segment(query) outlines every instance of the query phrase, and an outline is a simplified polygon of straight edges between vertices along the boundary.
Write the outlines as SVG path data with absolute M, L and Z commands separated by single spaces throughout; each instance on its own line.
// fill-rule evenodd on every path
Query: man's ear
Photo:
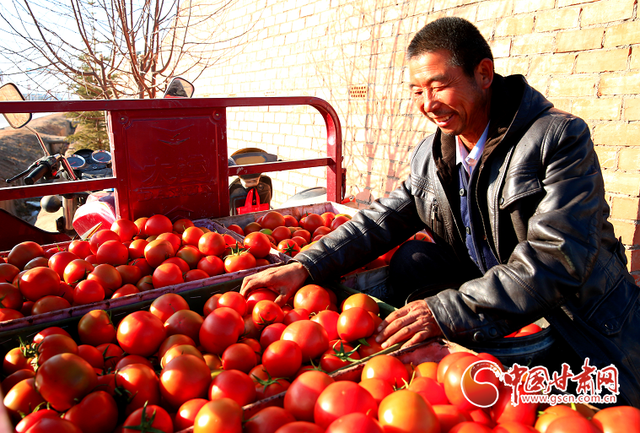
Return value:
M 494 65 L 492 60 L 488 58 L 485 58 L 477 65 L 474 71 L 474 74 L 477 85 L 484 89 L 488 89 L 491 85 L 493 80 L 494 74 Z

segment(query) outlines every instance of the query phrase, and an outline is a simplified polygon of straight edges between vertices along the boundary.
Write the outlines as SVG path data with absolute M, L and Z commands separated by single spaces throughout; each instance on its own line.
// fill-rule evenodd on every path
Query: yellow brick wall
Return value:
M 631 270 L 640 276 L 640 233 L 638 229 L 640 186 L 640 27 L 634 0 L 434 0 L 425 2 L 414 0 L 238 0 L 226 9 L 223 22 L 229 41 L 211 41 L 212 47 L 220 53 L 220 61 L 196 79 L 199 96 L 268 96 L 309 95 L 324 98 L 336 108 L 342 123 L 344 159 L 347 172 L 347 194 L 356 196 L 360 205 L 389 194 L 408 175 L 408 157 L 416 143 L 434 129 L 413 110 L 408 100 L 405 48 L 414 33 L 426 23 L 441 16 L 460 16 L 475 22 L 492 47 L 498 74 L 522 74 L 558 107 L 581 116 L 589 123 L 604 173 L 607 198 L 612 207 L 611 219 L 628 250 Z M 300 107 L 229 110 L 229 150 L 255 145 L 287 159 L 325 155 L 324 121 L 310 108 Z M 276 206 L 301 189 L 325 184 L 325 169 L 273 174 Z M 355 97 L 357 85 L 366 90 L 362 99 Z

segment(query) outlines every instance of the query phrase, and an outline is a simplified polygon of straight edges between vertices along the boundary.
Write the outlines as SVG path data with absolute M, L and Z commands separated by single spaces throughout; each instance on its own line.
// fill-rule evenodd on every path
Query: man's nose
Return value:
M 437 99 L 436 99 L 432 93 L 428 91 L 424 91 L 422 95 L 423 99 L 423 105 L 425 112 L 429 112 L 434 110 L 437 107 L 438 103 Z

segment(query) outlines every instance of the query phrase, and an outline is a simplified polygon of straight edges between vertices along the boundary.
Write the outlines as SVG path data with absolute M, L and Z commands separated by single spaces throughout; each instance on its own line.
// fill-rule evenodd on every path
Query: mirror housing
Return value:
M 25 99 L 16 86 L 12 83 L 8 83 L 0 87 L 0 101 L 24 101 Z M 32 113 L 2 113 L 7 121 L 15 130 L 23 127 L 29 123 L 32 117 Z

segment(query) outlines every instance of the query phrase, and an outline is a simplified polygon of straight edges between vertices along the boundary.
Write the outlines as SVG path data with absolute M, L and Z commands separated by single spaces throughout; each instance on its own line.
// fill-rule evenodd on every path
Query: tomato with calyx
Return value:
M 129 414 L 135 410 L 144 406 L 147 401 L 150 404 L 159 404 L 161 399 L 159 378 L 153 369 L 146 365 L 142 364 L 134 363 L 125 366 L 115 372 L 114 382 L 116 388 L 130 397 L 127 400 L 126 413 Z
M 127 417 L 123 424 L 123 431 L 137 430 L 143 432 L 170 433 L 174 433 L 173 423 L 172 419 L 166 410 L 160 406 L 145 403 L 144 407 L 135 410 Z
M 187 218 L 179 218 L 173 223 L 173 227 L 172 228 L 173 232 L 180 234 L 183 234 L 188 228 L 192 227 L 196 226 L 195 225 L 192 220 L 191 220 Z
M 290 239 L 284 239 L 277 244 L 277 250 L 283 254 L 293 257 L 300 252 L 300 246 L 294 240 Z
M 78 333 L 80 341 L 84 344 L 88 344 L 94 346 L 115 341 L 116 333 L 115 327 L 111 320 L 109 313 L 103 310 L 96 309 L 88 312 L 78 321 Z
M 231 254 L 225 257 L 224 262 L 224 268 L 226 273 L 231 273 L 254 268 L 256 267 L 256 260 L 254 256 L 247 251 L 239 251 L 239 252 Z
M 252 311 L 252 319 L 256 326 L 261 330 L 269 325 L 282 322 L 284 314 L 280 306 L 273 301 L 263 300 L 256 303 Z
M 386 381 L 396 388 L 399 388 L 408 384 L 409 380 L 408 371 L 402 362 L 397 358 L 389 355 L 381 354 L 373 357 L 366 362 L 361 373 L 361 379 L 379 378 Z

